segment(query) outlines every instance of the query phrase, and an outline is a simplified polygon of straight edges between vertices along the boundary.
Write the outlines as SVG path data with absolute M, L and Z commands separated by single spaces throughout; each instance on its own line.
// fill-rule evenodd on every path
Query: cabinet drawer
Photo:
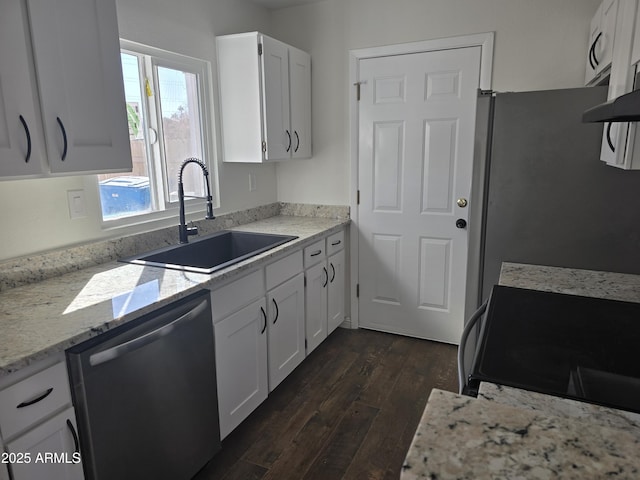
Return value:
M 305 268 L 312 266 L 325 259 L 326 254 L 325 247 L 325 240 L 323 239 L 309 246 L 304 249 L 304 262 Z
M 66 366 L 65 362 L 61 362 L 0 391 L 0 427 L 3 438 L 7 440 L 17 433 L 47 417 L 64 407 L 71 404 L 71 399 Z
M 344 230 L 342 230 L 328 237 L 326 243 L 327 257 L 338 251 L 343 250 L 345 241 L 344 236 Z
M 258 270 L 224 286 L 211 292 L 213 319 L 214 323 L 245 306 L 264 294 L 264 287 L 263 270 Z
M 267 291 L 287 280 L 303 270 L 303 266 L 302 251 L 300 250 L 271 264 L 266 266 L 266 281 Z

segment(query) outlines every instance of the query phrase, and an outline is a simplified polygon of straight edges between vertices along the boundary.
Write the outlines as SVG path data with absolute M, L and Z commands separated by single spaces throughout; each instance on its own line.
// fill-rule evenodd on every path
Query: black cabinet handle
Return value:
M 44 392 L 36 397 L 30 400 L 25 401 L 19 404 L 16 408 L 23 408 L 34 404 L 39 402 L 43 400 L 52 393 L 54 387 L 50 387 L 52 388 L 49 388 Z
M 595 47 L 597 43 L 602 35 L 602 32 L 600 32 L 597 36 L 593 43 L 592 50 L 593 59 L 595 63 L 596 67 L 597 66 L 599 65 L 599 61 L 597 59 L 595 52 Z
M 288 141 L 289 143 L 286 149 L 286 152 L 289 152 L 291 148 L 292 142 L 292 140 L 290 132 L 287 130 L 286 129 L 286 133 L 288 137 Z
M 591 45 L 589 49 L 588 55 L 589 63 L 593 71 L 594 70 L 596 69 L 596 65 L 595 65 L 593 60 L 595 45 L 595 40 Z
M 294 150 L 294 152 L 297 152 L 299 148 L 300 144 L 300 139 L 297 131 L 294 131 L 295 137 L 296 135 L 297 144 Z
M 277 303 L 275 299 L 272 299 L 272 301 L 274 305 L 276 310 L 276 313 L 273 323 L 274 325 L 278 319 L 279 315 L 279 309 Z
M 25 158 L 25 163 L 28 163 L 30 159 L 32 147 L 30 132 L 27 124 L 23 116 L 19 114 L 19 118 L 24 128 L 27 140 L 27 152 Z
M 267 327 L 267 318 L 266 313 L 263 307 L 261 305 L 260 309 L 263 316 L 264 322 L 263 327 L 261 331 L 261 334 L 265 334 L 264 333 Z
M 311 257 L 314 257 L 320 255 L 322 252 L 322 250 L 318 250 L 310 254 Z
M 323 268 L 325 275 L 325 281 L 323 285 L 323 287 L 324 289 L 327 285 L 329 281 L 329 277 L 328 272 L 326 268 L 327 267 L 323 267 Z
M 330 265 L 332 272 L 332 278 L 330 279 L 330 283 L 334 283 L 333 282 L 335 279 L 336 275 L 336 271 L 334 266 L 331 262 Z
M 337 240 L 337 241 L 331 243 L 332 246 L 336 246 L 340 244 L 341 244 L 341 240 Z
M 66 423 L 72 435 L 74 442 L 74 449 L 75 453 L 79 453 L 79 441 L 77 433 L 70 419 L 67 419 Z
M 55 117 L 60 127 L 63 137 L 64 144 L 63 148 L 63 152 L 61 157 L 61 161 L 65 161 L 67 154 L 68 142 L 67 137 L 66 130 L 63 124 L 63 123 L 59 117 Z
M 606 136 L 607 142 L 611 150 L 615 153 L 615 148 L 612 142 L 611 135 L 611 130 L 613 123 L 614 122 L 609 122 L 607 128 L 606 132 Z

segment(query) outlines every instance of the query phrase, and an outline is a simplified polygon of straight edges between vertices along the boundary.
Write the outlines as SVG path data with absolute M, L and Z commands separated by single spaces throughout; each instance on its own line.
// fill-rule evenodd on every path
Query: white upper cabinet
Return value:
M 295 158 L 309 158 L 311 154 L 311 91 L 310 56 L 302 51 L 257 32 L 217 37 L 222 140 L 225 162 L 257 163 Z
M 632 52 L 634 41 L 636 17 L 638 0 L 618 0 L 617 16 L 615 24 L 616 36 L 616 41 L 613 47 L 612 60 L 609 77 L 608 100 L 612 100 L 633 90 L 636 68 L 632 63 Z M 602 144 L 600 158 L 608 165 L 623 169 L 640 169 L 640 158 L 634 158 L 634 150 L 636 123 L 616 122 L 614 123 L 604 123 Z
M 45 169 L 44 162 L 45 156 L 43 135 L 38 104 L 37 89 L 30 53 L 26 5 L 16 0 L 0 0 L 0 56 L 1 60 L 0 65 L 0 176 L 15 177 L 40 175 Z
M 2 17 L 0 21 L 0 50 L 3 60 L 0 66 L 0 150 L 3 154 L 0 177 L 15 177 L 54 174 L 130 171 L 132 167 L 120 57 L 115 0 L 2 0 Z M 20 167 L 15 166 L 15 160 L 21 161 Z
M 618 4 L 618 0 L 604 0 L 596 12 L 592 20 L 590 27 L 590 33 L 587 54 L 585 81 L 586 85 L 598 83 L 601 79 L 602 73 L 606 71 L 612 62 L 614 41 L 616 32 L 616 23 Z
M 51 173 L 130 171 L 132 166 L 121 64 L 115 0 L 28 0 L 34 55 Z

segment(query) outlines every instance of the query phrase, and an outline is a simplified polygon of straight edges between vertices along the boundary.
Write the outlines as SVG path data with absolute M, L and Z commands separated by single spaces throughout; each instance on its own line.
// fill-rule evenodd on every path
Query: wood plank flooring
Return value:
M 365 330 L 348 330 L 339 328 L 304 361 L 269 397 L 255 412 L 222 442 L 222 450 L 193 480 L 308 479 L 332 480 L 337 479 L 398 479 L 401 467 L 432 388 L 457 391 L 456 346 Z

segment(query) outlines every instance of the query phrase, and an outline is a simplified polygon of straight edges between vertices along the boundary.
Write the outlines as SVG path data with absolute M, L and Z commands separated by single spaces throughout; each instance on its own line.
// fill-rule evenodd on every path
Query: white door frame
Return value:
M 356 83 L 359 82 L 359 60 L 371 58 L 477 46 L 481 47 L 480 73 L 479 86 L 480 90 L 491 90 L 494 41 L 494 32 L 483 33 L 384 46 L 359 49 L 349 51 L 349 81 L 350 127 L 350 203 L 351 219 L 353 226 L 350 230 L 350 307 L 351 313 L 350 324 L 351 328 L 359 328 L 359 310 L 357 294 L 357 285 L 359 281 L 359 223 L 357 198 L 359 169 L 358 171 L 359 115 Z M 469 263 L 467 274 L 467 290 L 478 287 L 479 267 Z M 479 234 L 469 237 L 469 259 L 476 258 L 479 254 Z M 479 207 L 482 197 L 478 187 L 474 193 L 474 186 L 482 187 L 482 183 L 473 178 L 472 199 Z M 475 306 L 474 301 L 477 296 L 466 294 L 466 317 Z M 476 218 L 480 219 L 481 209 L 475 208 Z M 478 250 L 475 256 L 471 253 Z

